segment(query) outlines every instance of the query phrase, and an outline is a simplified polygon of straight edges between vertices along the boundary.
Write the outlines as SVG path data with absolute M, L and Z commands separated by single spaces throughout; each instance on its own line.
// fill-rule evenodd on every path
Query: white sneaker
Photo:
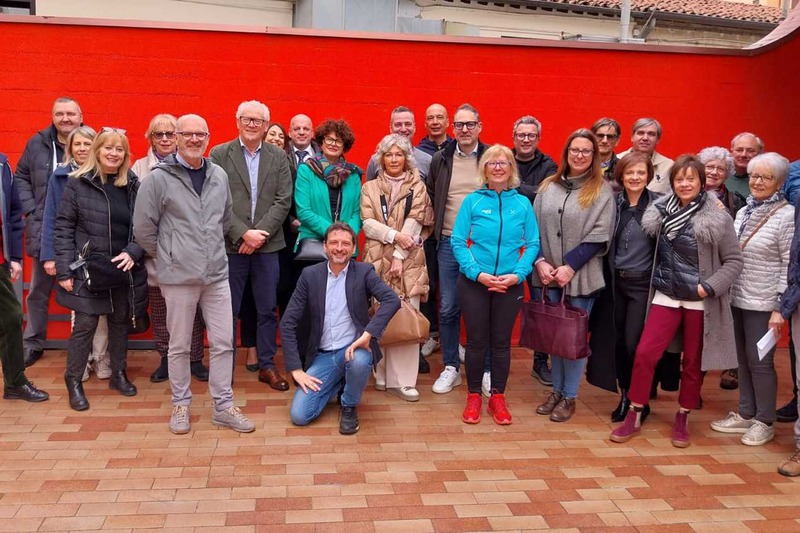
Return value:
M 464 346 L 459 344 L 459 349 L 458 347 L 459 353 L 459 357 L 461 364 L 464 364 L 465 360 L 465 348 Z
M 755 419 L 745 419 L 735 412 L 731 411 L 724 419 L 713 421 L 710 425 L 711 429 L 718 432 L 727 433 L 739 433 L 744 434 L 748 432 L 755 422 Z
M 95 369 L 96 374 L 99 379 L 109 379 L 111 375 L 110 356 L 107 352 L 98 356 Z
M 481 390 L 484 397 L 489 398 L 491 397 L 491 372 L 484 372 L 482 382 Z
M 461 385 L 462 379 L 458 370 L 452 366 L 446 366 L 431 388 L 433 393 L 442 394 L 450 392 L 455 386 Z
M 440 349 L 441 345 L 440 342 L 439 337 L 429 337 L 421 347 L 421 352 L 424 357 L 428 357 L 434 352 Z
M 774 438 L 774 427 L 766 425 L 765 423 L 755 420 L 750 428 L 741 438 L 741 443 L 750 446 L 760 446 L 766 444 Z
M 417 389 L 413 387 L 401 387 L 397 388 L 390 388 L 386 389 L 387 392 L 392 394 L 406 401 L 411 402 L 415 402 L 420 399 L 420 395 Z

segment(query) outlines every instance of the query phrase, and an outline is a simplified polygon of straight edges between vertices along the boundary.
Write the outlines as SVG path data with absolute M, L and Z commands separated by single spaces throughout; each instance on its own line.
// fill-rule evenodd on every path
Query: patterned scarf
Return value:
M 768 198 L 762 201 L 756 200 L 752 195 L 748 195 L 744 209 L 743 219 L 738 232 L 738 236 L 740 240 L 744 232 L 749 221 L 756 210 L 763 206 L 768 206 L 765 210 L 767 213 L 772 207 L 772 205 L 784 199 L 783 191 L 779 190 Z
M 685 207 L 681 207 L 679 198 L 674 194 L 670 196 L 666 203 L 666 216 L 663 223 L 662 231 L 671 242 L 680 232 L 701 207 L 706 198 L 706 191 L 701 189 L 697 197 Z
M 322 154 L 318 154 L 313 157 L 305 160 L 305 162 L 319 178 L 326 182 L 331 188 L 338 189 L 349 178 L 351 174 L 361 175 L 362 171 L 358 166 L 347 162 L 342 156 L 336 163 L 330 163 Z

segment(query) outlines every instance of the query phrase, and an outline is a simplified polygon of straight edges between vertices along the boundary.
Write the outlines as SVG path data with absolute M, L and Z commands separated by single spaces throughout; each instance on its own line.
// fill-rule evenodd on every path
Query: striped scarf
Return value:
M 768 213 L 774 204 L 784 199 L 783 191 L 779 190 L 771 196 L 763 201 L 759 201 L 754 198 L 751 193 L 747 198 L 746 208 L 744 207 L 743 217 L 738 234 L 740 240 L 752 216 L 759 207 L 767 205 L 770 206 L 764 211 Z M 763 213 L 760 218 L 763 218 Z
M 685 207 L 681 207 L 679 198 L 673 194 L 666 202 L 666 216 L 663 223 L 662 231 L 671 242 L 680 232 L 701 207 L 706 197 L 706 191 L 701 189 L 697 197 L 693 200 Z

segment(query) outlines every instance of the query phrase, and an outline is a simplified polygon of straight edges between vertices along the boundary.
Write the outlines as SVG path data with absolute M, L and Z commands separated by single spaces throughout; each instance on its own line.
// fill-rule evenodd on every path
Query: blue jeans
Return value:
M 575 360 L 571 360 L 556 356 L 551 356 L 551 364 L 553 387 L 553 391 L 569 398 L 577 398 L 579 385 L 584 374 L 587 358 Z M 590 313 L 596 298 L 592 297 L 575 297 L 567 296 L 566 300 L 569 305 L 583 309 Z M 548 298 L 552 301 L 560 301 L 562 289 L 558 288 L 548 288 Z M 537 298 L 540 294 L 542 289 L 537 289 Z
M 443 365 L 452 366 L 458 370 L 460 366 L 458 350 L 460 338 L 460 323 L 461 313 L 458 299 L 457 282 L 459 275 L 459 266 L 453 254 L 449 236 L 442 235 L 439 240 L 438 257 L 440 301 L 439 326 L 440 339 L 443 356 Z
M 330 399 L 340 391 L 342 379 L 344 382 L 344 387 L 340 402 L 342 406 L 353 407 L 358 406 L 369 377 L 371 373 L 373 356 L 370 351 L 363 349 L 355 350 L 353 360 L 345 361 L 346 346 L 337 350 L 326 352 L 319 352 L 306 372 L 322 381 L 319 392 L 310 390 L 306 393 L 299 387 L 292 402 L 290 414 L 292 423 L 299 426 L 304 426 L 318 418 Z
M 229 280 L 231 291 L 233 318 L 234 346 L 236 346 L 237 320 L 241 307 L 244 291 L 249 277 L 251 283 L 257 314 L 256 342 L 259 368 L 264 369 L 274 368 L 274 356 L 277 350 L 277 337 L 278 321 L 275 309 L 277 305 L 277 287 L 279 275 L 279 265 L 277 252 L 270 253 L 236 254 L 228 254 L 229 272 Z

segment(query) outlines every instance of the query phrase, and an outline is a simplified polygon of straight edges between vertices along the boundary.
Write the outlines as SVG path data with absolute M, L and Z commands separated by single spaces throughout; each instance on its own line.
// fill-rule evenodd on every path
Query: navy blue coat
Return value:
M 54 240 L 54 235 L 56 218 L 58 211 L 58 206 L 68 179 L 68 174 L 76 169 L 71 165 L 65 164 L 61 164 L 56 169 L 49 181 L 47 188 L 44 210 L 42 219 L 41 240 L 39 260 L 42 262 L 55 259 Z
M 286 371 L 290 372 L 301 368 L 300 356 L 297 343 L 296 332 L 298 324 L 305 315 L 310 322 L 310 333 L 306 356 L 306 368 L 310 367 L 317 354 L 322 336 L 322 329 L 324 320 L 328 265 L 327 261 L 304 268 L 280 325 L 281 337 Z M 378 340 L 383 333 L 390 320 L 400 307 L 400 300 L 393 290 L 380 279 L 372 264 L 351 260 L 348 269 L 346 283 L 347 306 L 358 336 L 367 330 L 372 336 L 371 348 L 375 365 L 380 360 L 381 356 Z M 369 313 L 369 300 L 372 296 L 381 303 L 378 311 L 370 320 Z
M 22 207 L 17 190 L 14 183 L 11 167 L 5 154 L 0 153 L 0 179 L 3 185 L 0 189 L 0 206 L 2 218 L 2 237 L 3 255 L 6 260 L 21 262 L 23 254 L 23 230 Z

